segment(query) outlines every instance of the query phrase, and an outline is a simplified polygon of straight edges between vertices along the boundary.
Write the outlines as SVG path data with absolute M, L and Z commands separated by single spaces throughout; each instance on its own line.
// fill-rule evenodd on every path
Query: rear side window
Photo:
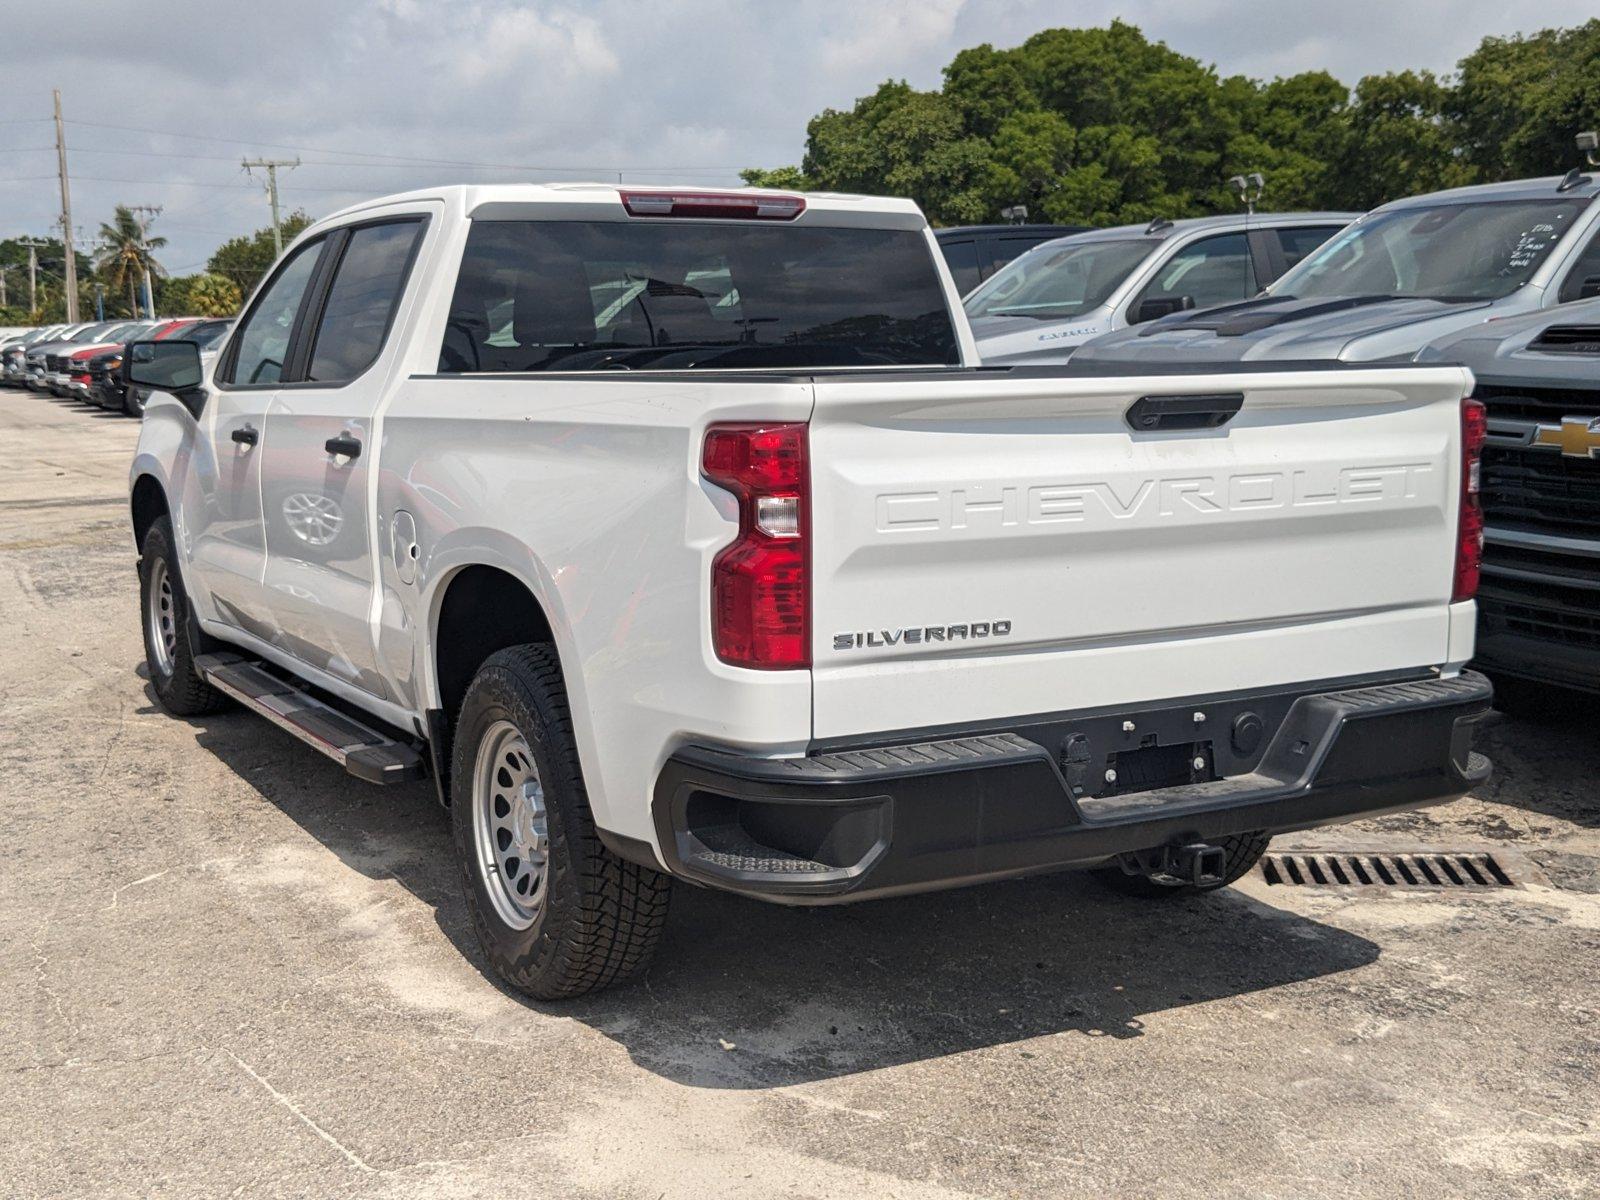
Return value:
M 1276 232 L 1284 260 L 1284 270 L 1295 265 L 1339 231 L 1341 226 L 1332 225 L 1297 228 L 1278 228 Z
M 441 352 L 441 373 L 561 370 L 845 367 L 955 364 L 959 359 L 955 334 L 929 246 L 921 233 L 912 231 L 794 226 L 777 227 L 675 220 L 646 222 L 509 221 L 475 222 L 468 238 Z
M 228 382 L 246 385 L 274 384 L 282 379 L 295 319 L 323 250 L 323 241 L 319 239 L 301 246 L 283 265 L 244 320 L 237 342 L 233 366 Z
M 319 320 L 312 357 L 306 378 L 310 381 L 333 384 L 348 382 L 360 375 L 378 356 L 398 304 L 413 251 L 423 225 L 413 220 L 358 227 L 350 232 Z
M 975 287 L 981 280 L 978 246 L 974 241 L 945 241 L 940 243 L 940 248 L 949 268 L 958 294 L 964 295 Z

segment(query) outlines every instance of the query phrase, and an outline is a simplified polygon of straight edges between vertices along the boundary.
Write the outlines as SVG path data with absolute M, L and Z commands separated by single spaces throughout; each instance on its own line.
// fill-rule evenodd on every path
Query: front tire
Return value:
M 622 982 L 646 968 L 665 925 L 672 881 L 666 876 L 615 856 L 599 840 L 587 801 L 558 662 L 550 647 L 529 644 L 498 651 L 483 664 L 465 695 L 456 727 L 451 788 L 451 820 L 474 926 L 493 969 L 512 987 L 542 1000 L 569 999 Z
M 158 700 L 168 712 L 182 716 L 202 715 L 220 710 L 228 703 L 225 696 L 209 685 L 194 665 L 194 651 L 189 634 L 191 619 L 189 604 L 174 549 L 175 542 L 169 517 L 159 517 L 146 533 L 139 563 L 142 626 L 150 682 Z
M 1218 840 L 1225 854 L 1225 866 L 1219 881 L 1202 885 L 1161 875 L 1127 874 L 1116 864 L 1094 870 L 1090 873 L 1105 887 L 1120 894 L 1142 898 L 1168 898 L 1214 891 L 1236 882 L 1258 863 L 1270 845 L 1270 835 L 1260 832 L 1249 832 Z

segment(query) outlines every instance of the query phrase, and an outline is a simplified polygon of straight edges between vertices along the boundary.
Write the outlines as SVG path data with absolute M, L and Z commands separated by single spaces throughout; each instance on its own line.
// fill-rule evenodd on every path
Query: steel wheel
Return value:
M 524 736 L 509 720 L 495 722 L 481 739 L 475 762 L 472 789 L 474 847 L 486 890 L 499 918 L 513 929 L 526 930 L 537 922 L 545 904 L 549 839 L 544 793 L 537 766 Z
M 153 566 L 149 585 L 146 617 L 149 635 L 149 642 L 155 661 L 154 665 L 163 676 L 171 676 L 174 671 L 177 646 L 177 622 L 172 580 L 165 561 L 159 559 Z

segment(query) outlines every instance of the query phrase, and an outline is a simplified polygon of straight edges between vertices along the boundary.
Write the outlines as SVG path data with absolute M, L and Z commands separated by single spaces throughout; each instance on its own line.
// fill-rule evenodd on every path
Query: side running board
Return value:
M 426 763 L 417 749 L 356 720 L 311 696 L 298 684 L 269 673 L 259 663 L 232 653 L 216 653 L 197 656 L 196 666 L 211 685 L 345 767 L 352 776 L 377 784 L 397 784 L 426 777 Z

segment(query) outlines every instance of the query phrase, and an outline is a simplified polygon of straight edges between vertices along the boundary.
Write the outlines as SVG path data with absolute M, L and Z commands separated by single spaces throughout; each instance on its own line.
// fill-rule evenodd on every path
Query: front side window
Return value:
M 1597 232 L 1589 241 L 1577 260 L 1569 270 L 1558 293 L 1558 302 L 1564 303 L 1576 300 L 1600 296 L 1600 232 Z
M 469 233 L 441 351 L 441 373 L 562 370 L 825 367 L 943 365 L 959 361 L 955 335 L 928 243 L 920 232 L 816 226 L 770 226 L 681 221 L 478 221 Z
M 1057 246 L 1045 245 L 1016 258 L 965 299 L 968 318 L 1003 317 L 1025 317 L 1040 320 L 1063 320 L 1080 316 L 1102 305 L 1154 248 L 1151 240 L 1124 240 L 1097 240 Z
M 322 239 L 318 239 L 299 248 L 280 270 L 244 321 L 238 339 L 238 348 L 229 382 L 246 385 L 274 384 L 282 379 L 292 332 L 297 314 L 313 275 L 323 247 Z
M 1464 302 L 1505 297 L 1526 283 L 1576 220 L 1584 202 L 1569 200 L 1539 200 L 1441 204 L 1382 212 L 1350 226 L 1277 281 L 1270 289 L 1275 296 L 1306 299 L 1339 299 L 1363 297 L 1423 298 L 1449 302 Z
M 1171 259 L 1159 268 L 1154 279 L 1145 287 L 1134 307 L 1148 300 L 1183 301 L 1182 307 L 1197 309 L 1241 301 L 1255 294 L 1247 237 L 1242 232 L 1201 239 L 1176 252 Z
M 343 251 L 317 329 L 307 380 L 328 384 L 352 381 L 377 359 L 400 298 L 412 252 L 423 226 L 420 221 L 411 220 L 356 228 L 351 233 Z

